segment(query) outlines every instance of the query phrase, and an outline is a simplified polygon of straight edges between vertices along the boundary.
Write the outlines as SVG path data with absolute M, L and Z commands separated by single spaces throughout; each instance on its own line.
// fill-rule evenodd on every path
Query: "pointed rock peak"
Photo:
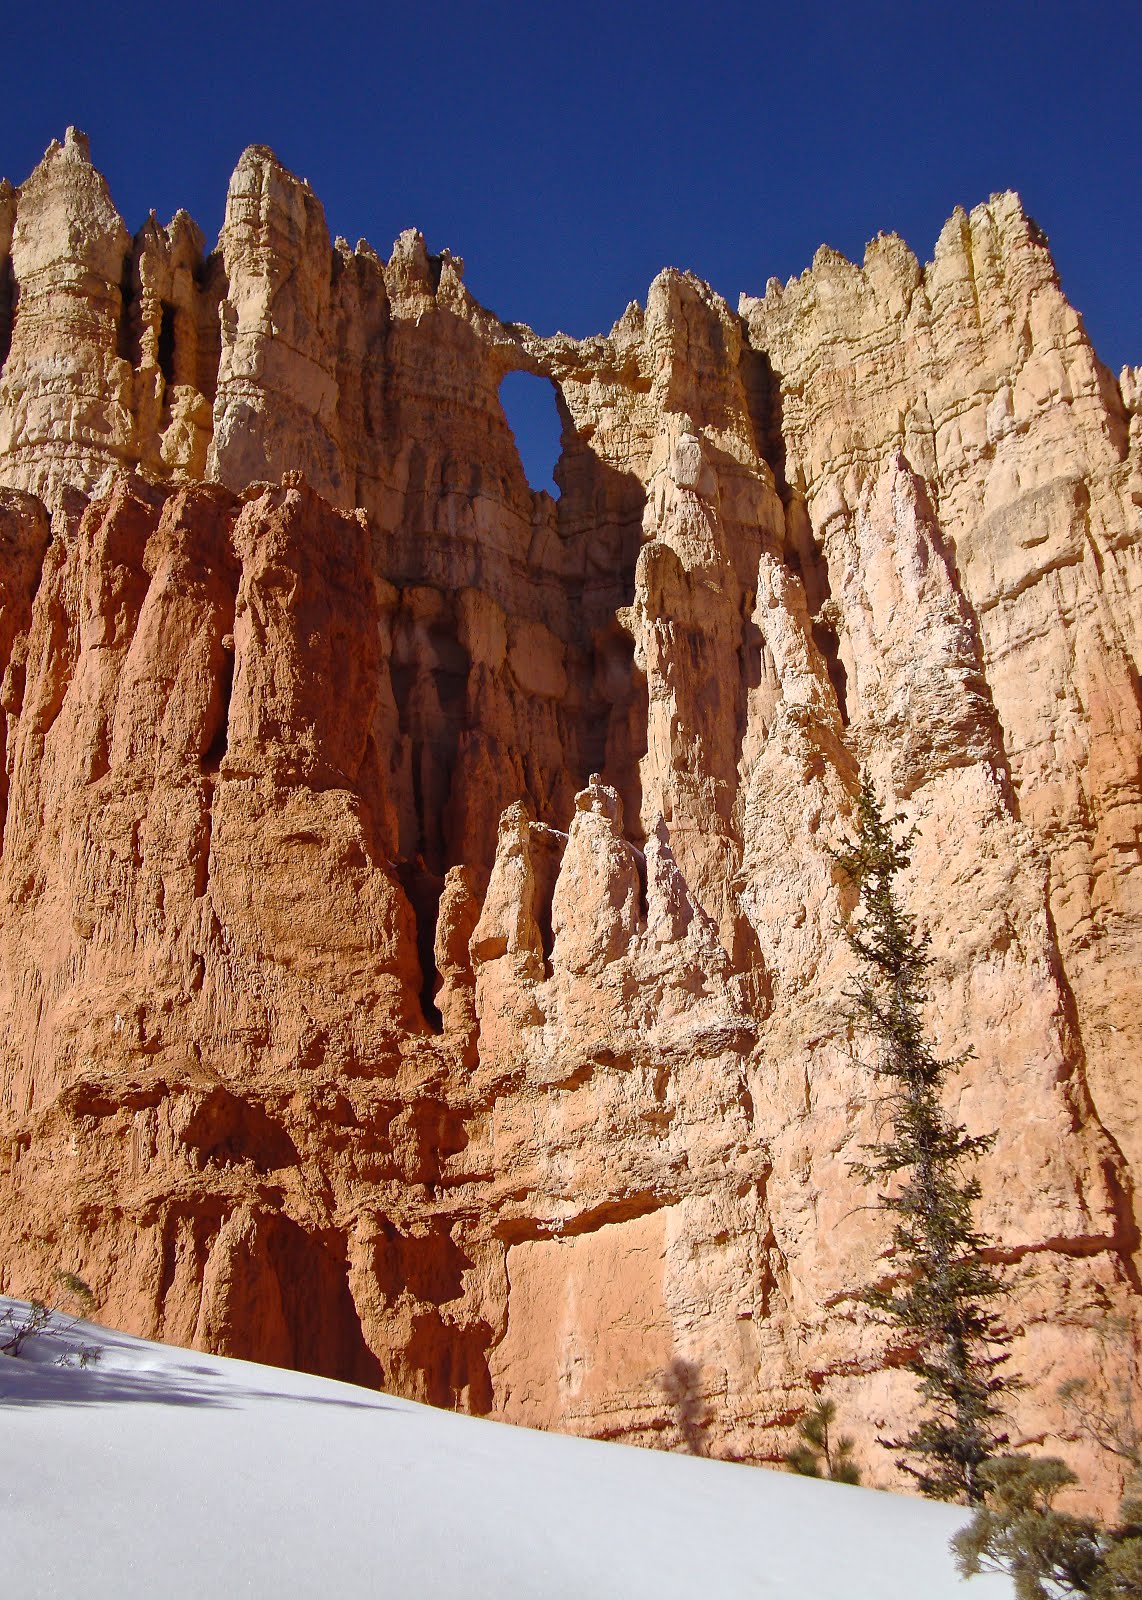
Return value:
M 643 307 L 637 300 L 631 300 L 622 315 L 613 325 L 610 332 L 610 337 L 618 342 L 635 341 L 641 339 L 645 322 Z
M 307 180 L 295 174 L 282 163 L 270 148 L 253 144 L 243 151 L 230 178 L 227 195 L 227 221 L 233 203 L 247 201 L 260 196 L 264 207 L 274 205 L 313 217 L 320 216 L 324 228 L 324 209 Z
M 385 278 L 390 294 L 434 295 L 440 279 L 439 258 L 430 257 L 423 234 L 418 229 L 403 230 L 394 243 L 389 261 L 385 269 Z
M 250 146 L 242 153 L 229 181 L 221 241 L 229 265 L 236 250 L 240 256 L 252 237 L 291 257 L 311 252 L 327 264 L 330 244 L 323 206 L 307 182 L 289 171 L 266 146 Z
M 716 941 L 716 932 L 710 919 L 696 906 L 674 855 L 665 818 L 659 814 L 646 842 L 645 856 L 647 879 L 647 930 L 656 945 L 669 945 L 684 937 L 693 923 L 697 922 L 699 931 L 706 934 L 708 942 Z
M 54 262 L 75 261 L 118 286 L 124 256 L 130 244 L 130 235 L 112 200 L 106 180 L 91 163 L 87 137 L 69 127 L 63 145 L 53 140 L 44 157 L 17 191 L 17 213 L 12 248 L 18 276 L 43 270 Z
M 181 252 L 196 261 L 202 258 L 205 248 L 205 237 L 200 227 L 185 209 L 179 208 L 167 226 L 166 233 L 173 252 Z
M 498 830 L 499 837 L 506 840 L 522 839 L 527 840 L 527 828 L 536 820 L 534 808 L 529 798 L 526 797 L 509 805 L 501 814 Z
M 920 268 L 916 256 L 898 233 L 882 231 L 866 244 L 863 266 L 866 270 L 872 265 L 880 261 L 887 261 L 899 268 L 903 268 L 910 276 L 919 274 Z
M 1019 193 L 1013 189 L 992 194 L 986 206 L 975 208 L 972 214 L 973 223 L 978 212 L 985 211 L 1000 231 L 1024 237 L 1032 244 L 1049 252 L 1049 240 L 1045 231 L 1028 212 Z
M 966 241 L 970 236 L 970 223 L 967 213 L 961 205 L 957 205 L 943 226 L 937 239 L 935 249 L 935 259 L 939 260 L 941 256 L 951 252 L 962 253 Z
M 77 159 L 91 165 L 90 142 L 87 134 L 73 126 L 68 126 L 65 133 L 63 149 L 72 155 L 73 159 Z
M 623 811 L 622 802 L 616 790 L 604 782 L 600 774 L 594 773 L 589 776 L 587 787 L 575 795 L 576 810 L 601 815 L 610 823 L 616 836 L 621 837 L 623 832 Z
M 679 269 L 674 267 L 664 267 L 656 274 L 648 288 L 648 305 L 655 295 L 667 295 L 684 281 L 685 274 Z
M 721 319 L 731 319 L 730 307 L 723 297 L 695 273 L 668 266 L 659 272 L 653 280 L 648 291 L 647 302 L 648 317 L 664 312 L 678 312 L 684 307 L 699 307 Z
M 832 268 L 841 271 L 854 272 L 858 270 L 852 262 L 842 253 L 822 242 L 815 253 L 812 262 L 812 271 L 816 273 Z
M 991 193 L 985 207 L 983 206 L 973 208 L 973 216 L 976 211 L 987 209 L 997 217 L 1005 217 L 1021 219 L 1026 222 L 1032 222 L 1018 191 L 1011 189 Z
M 724 298 L 691 273 L 671 269 L 656 276 L 648 293 L 644 340 L 651 350 L 664 388 L 663 403 L 667 409 L 689 409 L 715 370 L 721 374 L 720 383 L 736 368 L 741 342 L 740 323 Z
M 244 149 L 239 158 L 236 169 L 249 168 L 273 167 L 284 173 L 289 172 L 270 147 L 259 145 L 250 145 Z M 303 182 L 305 180 L 295 179 L 294 181 Z
M 910 308 L 914 294 L 923 279 L 923 269 L 917 257 L 903 239 L 897 234 L 881 232 L 866 245 L 863 261 L 860 271 L 865 285 L 885 303 L 904 308 Z
M 420 270 L 426 275 L 428 270 L 428 253 L 424 235 L 414 227 L 402 231 L 394 242 L 390 258 L 390 264 L 400 264 Z
M 60 159 L 91 167 L 90 141 L 87 134 L 70 125 L 66 130 L 63 143 L 53 138 L 32 176 L 48 163 Z
M 670 328 L 686 326 L 685 308 L 693 303 L 694 296 L 687 281 L 687 274 L 673 267 L 661 270 L 651 282 L 647 293 L 646 326 L 652 329 L 663 327 Z
M 447 273 L 455 278 L 458 283 L 463 279 L 465 265 L 464 258 L 453 253 L 450 249 L 444 248 L 440 253 L 439 260 L 442 274 Z
M 1038 288 L 1059 288 L 1058 274 L 1046 234 L 1028 214 L 1018 193 L 1012 190 L 994 194 L 987 201 L 972 208 L 970 214 L 958 205 L 940 232 L 932 259 L 924 271 L 972 279 L 978 293 L 980 279 L 996 274 L 1004 275 L 1018 258 L 1030 273 L 1019 292 L 1024 297 Z
M 1017 192 L 1008 191 L 992 195 L 988 201 L 973 207 L 970 214 L 958 204 L 938 235 L 930 266 L 972 258 L 984 242 L 985 248 L 1005 254 L 1021 241 L 1045 248 L 1047 241 L 1041 230 L 1027 215 Z
M 18 190 L 22 197 L 30 190 L 35 191 L 47 183 L 67 184 L 75 194 L 87 190 L 105 196 L 110 205 L 109 190 L 105 179 L 92 164 L 89 138 L 74 127 L 68 127 L 62 144 L 56 140 L 52 141 L 41 160 Z
M 142 226 L 135 235 L 136 244 L 142 246 L 160 244 L 165 247 L 168 243 L 167 232 L 158 221 L 156 213 L 152 208 Z

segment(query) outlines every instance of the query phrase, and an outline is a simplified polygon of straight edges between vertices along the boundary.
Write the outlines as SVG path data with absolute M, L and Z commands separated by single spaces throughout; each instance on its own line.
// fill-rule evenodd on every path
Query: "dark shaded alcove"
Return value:
M 847 727 L 849 723 L 847 700 L 847 671 L 839 653 L 839 636 L 836 628 L 828 619 L 818 618 L 813 622 L 812 637 L 825 662 L 829 677 L 836 697 L 838 708 L 843 726 Z
M 137 368 L 141 358 L 140 337 L 141 331 L 135 254 L 133 250 L 125 255 L 120 285 L 121 298 L 119 319 L 117 352 L 120 358 Z
M 426 869 L 420 859 L 416 863 L 408 861 L 398 863 L 397 870 L 399 879 L 413 910 L 416 928 L 417 948 L 422 980 L 419 998 L 424 1021 L 435 1033 L 443 1031 L 443 1018 L 434 998 L 438 974 L 435 955 L 435 939 L 438 911 L 444 884 L 443 876 Z
M 165 383 L 169 385 L 175 383 L 175 308 L 164 301 L 161 306 L 161 317 L 159 331 L 157 357 L 159 367 Z
M 378 1388 L 385 1378 L 379 1363 L 367 1345 L 349 1287 L 344 1242 L 339 1235 L 314 1236 L 286 1217 L 276 1217 L 270 1223 L 267 1254 L 280 1286 L 283 1314 L 293 1342 L 293 1366 L 298 1370 Z
M 19 293 L 12 263 L 10 257 L 5 257 L 0 263 L 0 373 L 4 369 L 10 350 L 15 324 Z
M 786 474 L 786 449 L 783 425 L 782 377 L 774 370 L 768 353 L 754 349 L 745 338 L 742 345 L 740 368 L 756 449 L 773 471 L 776 490 L 784 505 L 788 505 L 790 490 Z

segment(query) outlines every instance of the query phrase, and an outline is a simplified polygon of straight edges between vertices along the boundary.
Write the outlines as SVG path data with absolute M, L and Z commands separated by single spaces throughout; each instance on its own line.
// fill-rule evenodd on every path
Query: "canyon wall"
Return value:
M 852 961 L 838 930 L 853 901 L 834 863 L 862 765 L 920 831 L 906 894 L 933 942 L 931 1028 L 942 1049 L 977 1051 L 954 1088 L 955 1115 L 1000 1137 L 984 1165 L 982 1218 L 1012 1269 L 1016 1435 L 1059 1446 L 1058 1383 L 1078 1373 L 1137 1388 L 1142 1306 L 1136 1183 L 1142 1164 L 1142 709 L 1142 380 L 1103 369 L 1060 289 L 1045 241 L 1011 194 L 951 218 L 928 266 L 882 235 L 857 267 L 824 248 L 803 276 L 732 307 L 692 275 L 666 270 L 605 336 L 579 341 L 502 322 L 471 299 L 460 260 L 405 232 L 388 257 L 329 238 L 318 198 L 260 147 L 240 158 L 214 254 L 185 213 L 131 236 L 72 130 L 21 187 L 0 189 L 0 1290 L 39 1293 L 59 1266 L 91 1282 L 105 1320 L 139 1334 L 331 1374 L 513 1421 L 754 1461 L 779 1459 L 814 1392 L 833 1397 L 873 1482 L 894 1477 L 874 1438 L 908 1420 L 914 1387 L 852 1290 L 888 1270 L 886 1228 L 850 1168 L 881 1125 L 866 1050 L 844 1021 Z M 557 499 L 529 488 L 498 395 L 503 376 L 523 369 L 553 384 L 563 428 Z M 1110 1493 L 1109 1469 L 1072 1438 L 1060 1447 Z

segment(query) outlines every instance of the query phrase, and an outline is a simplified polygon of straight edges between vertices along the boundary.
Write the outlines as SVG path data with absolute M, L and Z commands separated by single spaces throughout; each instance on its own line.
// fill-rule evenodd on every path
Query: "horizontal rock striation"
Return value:
M 932 1028 L 943 1049 L 977 1051 L 955 1088 L 957 1117 L 1000 1136 L 983 1172 L 983 1221 L 1014 1266 L 1018 1436 L 1046 1440 L 1066 1427 L 1057 1384 L 1093 1371 L 1109 1400 L 1138 1377 L 1140 1321 L 1137 1176 L 1142 1167 L 1141 447 L 1139 373 L 1108 374 L 1062 295 L 1045 241 L 1011 194 L 951 219 L 924 268 L 898 239 L 879 237 L 859 268 L 823 248 L 807 273 L 733 309 L 695 277 L 668 270 L 604 337 L 578 341 L 501 322 L 468 295 L 458 259 L 405 232 L 388 258 L 329 238 L 318 198 L 259 147 L 239 160 L 216 253 L 184 214 L 131 236 L 72 130 L 19 189 L 0 190 L 0 809 L 0 1289 L 35 1293 L 57 1265 L 91 1282 L 107 1319 L 134 1332 L 331 1374 L 522 1422 L 757 1461 L 779 1458 L 811 1393 L 828 1392 L 877 1482 L 893 1470 L 872 1441 L 908 1418 L 913 1388 L 852 1290 L 890 1268 L 884 1227 L 850 1168 L 879 1128 L 874 1084 L 843 1019 L 852 961 L 837 930 L 852 902 L 834 863 L 862 763 L 920 832 L 907 892 L 934 945 Z M 553 383 L 564 428 L 556 499 L 529 489 L 497 391 L 519 369 Z M 1064 1449 L 1113 1491 L 1107 1466 L 1071 1439 Z

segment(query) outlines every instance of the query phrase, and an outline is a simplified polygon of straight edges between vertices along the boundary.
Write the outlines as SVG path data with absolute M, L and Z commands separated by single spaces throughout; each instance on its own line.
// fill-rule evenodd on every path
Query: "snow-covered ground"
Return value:
M 957 1580 L 947 1546 L 964 1513 L 920 1500 L 797 1478 L 787 1474 L 558 1436 L 458 1416 L 340 1383 L 148 1343 L 86 1323 L 28 1342 L 18 1359 L 0 1358 L 0 1564 L 5 1592 L 102 1600 L 221 1600 L 233 1596 L 502 1600 L 659 1600 L 758 1596 L 779 1600 L 1009 1600 L 1007 1579 Z M 100 1360 L 87 1368 L 55 1366 L 62 1349 L 79 1341 L 100 1348 Z

